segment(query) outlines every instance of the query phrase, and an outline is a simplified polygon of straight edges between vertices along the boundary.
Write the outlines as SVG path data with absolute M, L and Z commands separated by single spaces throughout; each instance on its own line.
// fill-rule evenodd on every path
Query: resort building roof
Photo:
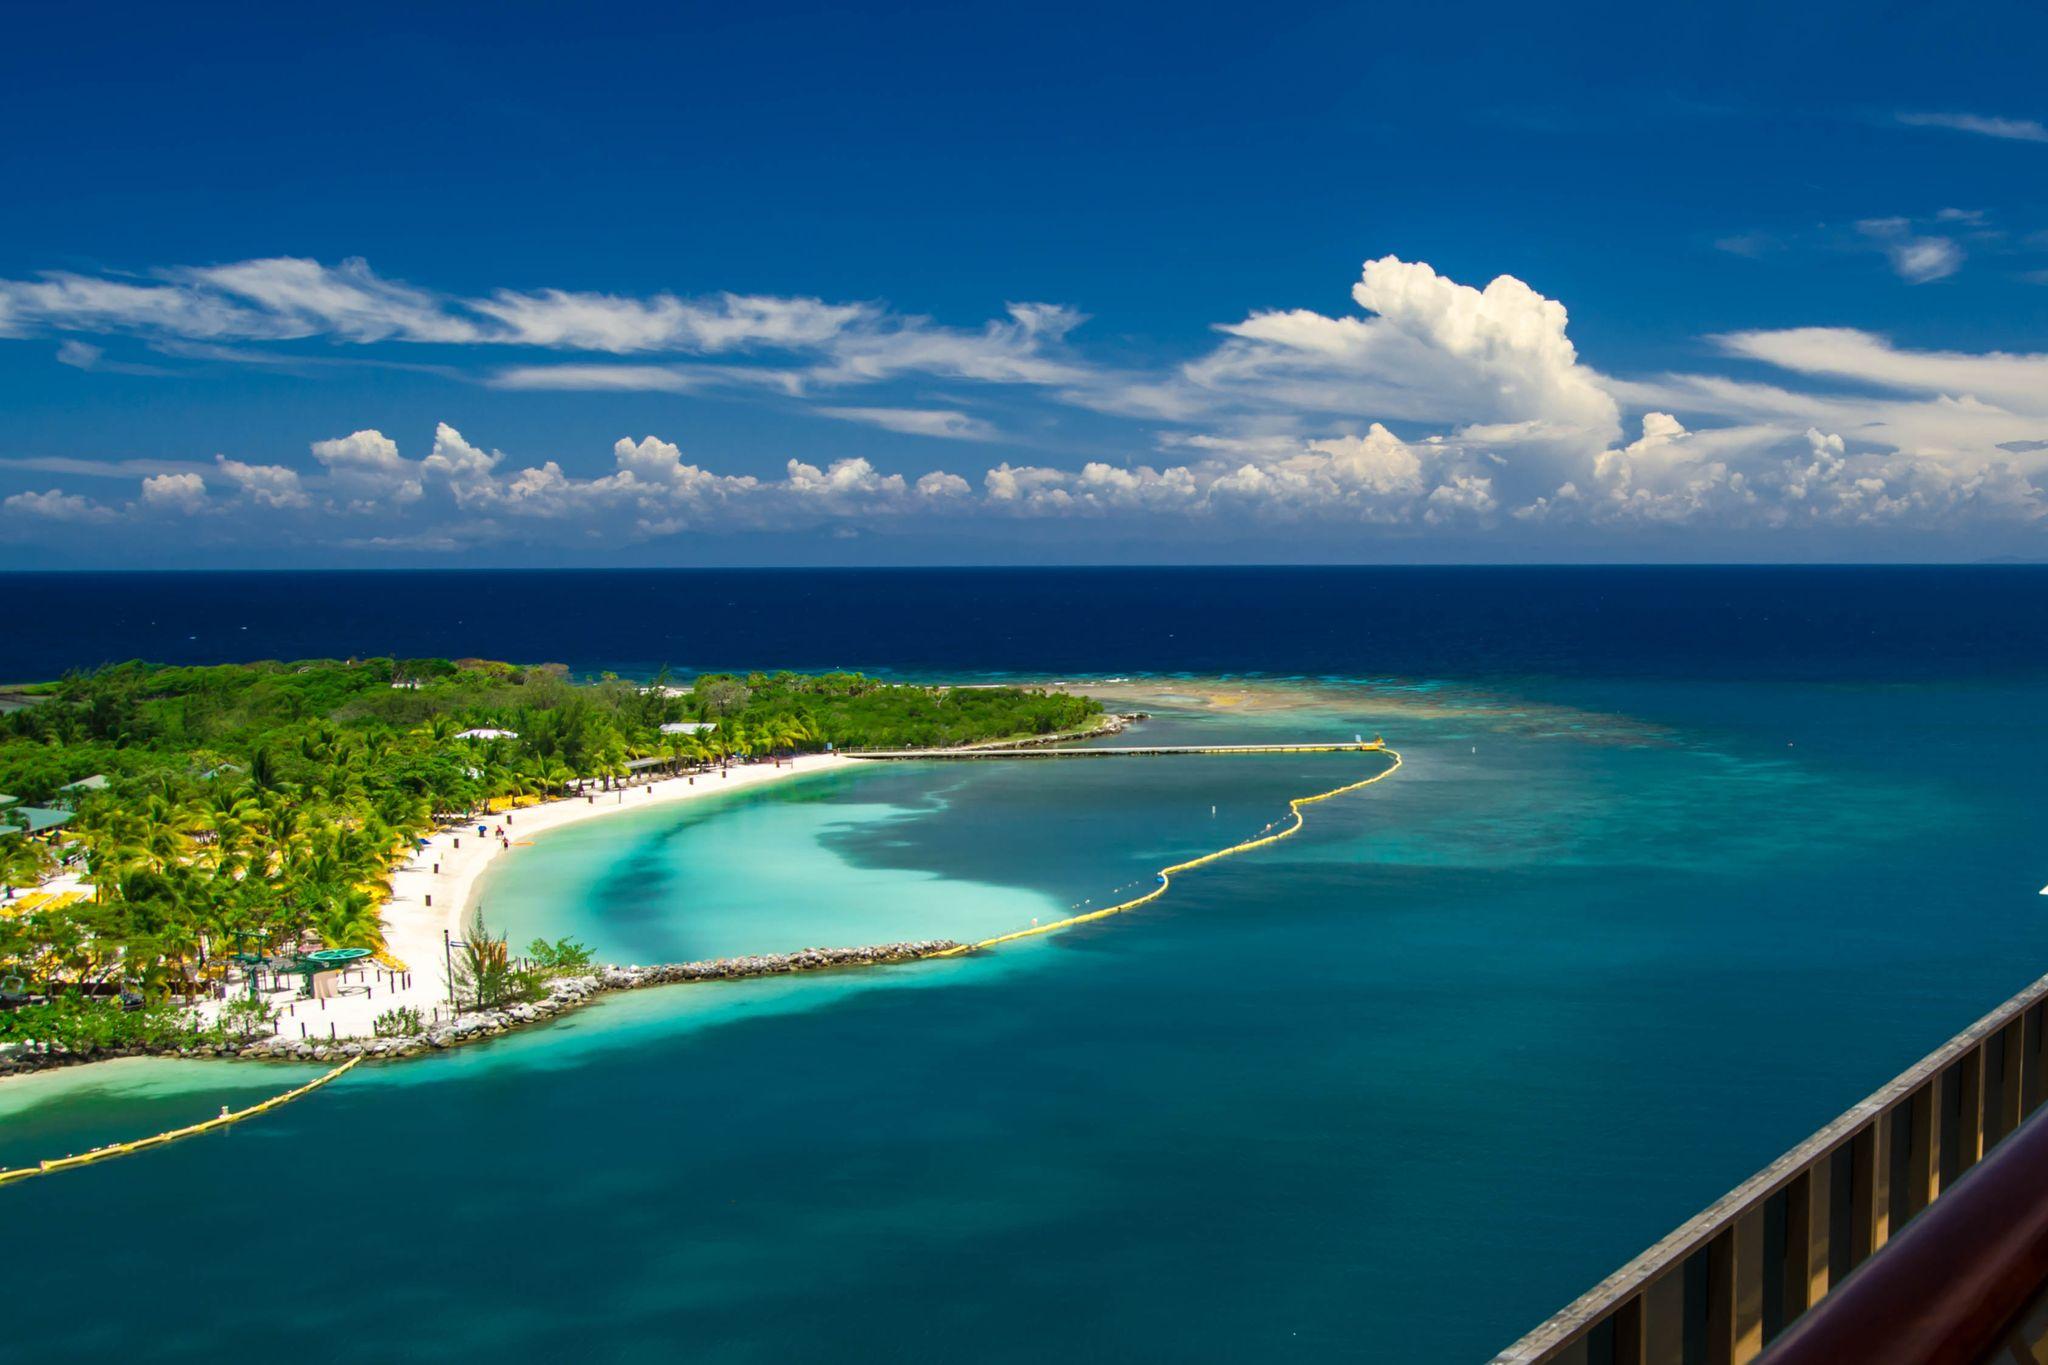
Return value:
M 474 740 L 517 739 L 519 734 L 511 730 L 492 728 L 473 728 L 459 733 L 455 738 Z
M 70 809 L 80 797 L 108 789 L 111 784 L 108 778 L 103 774 L 95 774 L 60 787 L 54 800 L 56 804 Z
M 714 723 L 708 722 L 671 722 L 663 724 L 659 727 L 661 734 L 693 734 L 715 728 Z
M 33 835 L 63 826 L 74 818 L 72 812 L 64 809 L 15 805 L 0 815 L 0 827 L 8 831 Z

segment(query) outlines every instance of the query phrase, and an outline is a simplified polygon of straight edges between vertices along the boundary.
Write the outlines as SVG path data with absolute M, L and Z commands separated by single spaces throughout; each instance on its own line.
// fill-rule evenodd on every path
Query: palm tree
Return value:
M 737 720 L 721 719 L 710 733 L 712 746 L 721 762 L 734 754 L 744 752 L 744 738 L 742 725 Z
M 302 805 L 281 798 L 275 793 L 267 793 L 264 801 L 261 820 L 264 837 L 263 856 L 257 870 L 273 875 L 295 856 L 304 850 L 310 837 L 309 822 Z
M 558 759 L 551 757 L 542 757 L 537 764 L 537 776 L 548 789 L 558 792 L 566 791 L 569 785 L 575 778 L 575 772 Z
M 593 770 L 605 779 L 608 785 L 626 774 L 626 748 L 622 739 L 614 733 L 606 735 L 596 748 L 593 758 Z
M 359 889 L 351 888 L 338 894 L 324 907 L 314 913 L 311 924 L 325 946 L 332 948 L 359 948 L 382 949 L 383 945 L 382 927 L 375 899 Z
M 443 713 L 433 716 L 422 725 L 414 730 L 413 734 L 425 736 L 438 743 L 452 739 L 463 728 L 461 723 L 455 716 Z
M 266 793 L 277 790 L 283 786 L 282 776 L 277 757 L 268 744 L 255 749 L 250 756 L 249 771 L 249 783 L 257 793 Z
M 239 871 L 246 865 L 248 848 L 256 839 L 256 824 L 264 815 L 263 807 L 250 795 L 253 788 L 230 789 L 221 784 L 201 797 L 193 818 L 199 830 L 209 843 L 201 855 L 203 861 L 218 871 L 229 874 Z
M 793 714 L 783 714 L 772 718 L 767 724 L 771 747 L 778 749 L 787 749 L 793 752 L 813 742 L 813 735 L 809 727 L 802 718 Z
M 50 861 L 50 854 L 43 844 L 20 834 L 0 835 L 0 883 L 10 889 L 17 886 L 31 885 L 40 880 Z

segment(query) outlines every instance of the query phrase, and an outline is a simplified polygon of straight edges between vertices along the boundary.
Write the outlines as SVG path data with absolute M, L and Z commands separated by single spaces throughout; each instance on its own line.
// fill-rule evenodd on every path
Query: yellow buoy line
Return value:
M 134 1141 L 111 1144 L 59 1159 L 44 1160 L 33 1166 L 0 1170 L 0 1184 L 82 1166 L 149 1149 L 225 1127 L 285 1105 L 329 1083 L 359 1064 L 364 1059 L 356 1056 L 312 1081 L 238 1111 L 224 1112 L 215 1118 Z
M 1390 747 L 1378 749 L 1392 758 L 1392 764 L 1374 776 L 1319 793 L 1289 800 L 1291 823 L 1277 832 L 1266 833 L 1219 850 L 1160 869 L 1156 875 L 1158 884 L 1145 894 L 1117 904 L 953 948 L 933 955 L 940 958 L 957 956 L 1040 935 L 1047 934 L 1135 909 L 1163 896 L 1170 887 L 1172 874 L 1187 871 L 1290 838 L 1305 826 L 1304 807 L 1367 787 L 1395 773 L 1402 765 L 1401 755 Z
M 1389 777 L 1403 765 L 1399 752 L 1382 746 L 1376 750 L 1392 758 L 1391 765 L 1370 777 L 1315 794 L 1289 799 L 1289 825 L 1276 832 L 1267 832 L 1222 849 L 1162 868 L 1156 873 L 1157 885 L 1143 895 L 1109 906 L 942 951 L 934 957 L 954 957 L 1061 930 L 1132 910 L 1162 897 L 1170 887 L 1173 874 L 1185 872 L 1292 837 L 1306 825 L 1303 807 L 1362 789 Z M 134 1141 L 111 1144 L 82 1153 L 13 1169 L 0 1169 L 0 1185 L 131 1154 L 229 1126 L 285 1105 L 337 1079 L 364 1060 L 360 1054 L 305 1084 L 238 1111 L 225 1111 L 215 1118 Z

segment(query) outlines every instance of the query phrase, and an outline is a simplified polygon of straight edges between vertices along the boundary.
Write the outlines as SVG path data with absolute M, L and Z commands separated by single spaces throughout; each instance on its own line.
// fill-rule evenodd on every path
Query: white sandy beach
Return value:
M 632 810 L 724 795 L 740 789 L 844 768 L 858 761 L 835 755 L 807 755 L 775 765 L 764 762 L 732 767 L 723 778 L 716 771 L 661 780 L 615 792 L 601 792 L 543 803 L 510 812 L 509 849 L 494 835 L 477 837 L 477 823 L 495 829 L 507 816 L 483 816 L 461 828 L 436 834 L 393 874 L 391 897 L 381 910 L 387 950 L 409 968 L 410 984 L 394 987 L 392 977 L 378 968 L 351 974 L 341 994 L 321 1002 L 299 999 L 281 1021 L 281 1032 L 289 1038 L 303 1025 L 308 1036 L 370 1037 L 376 1015 L 406 1005 L 430 1021 L 448 1008 L 443 931 L 459 939 L 477 883 L 495 859 L 518 856 L 533 838 L 562 826 Z

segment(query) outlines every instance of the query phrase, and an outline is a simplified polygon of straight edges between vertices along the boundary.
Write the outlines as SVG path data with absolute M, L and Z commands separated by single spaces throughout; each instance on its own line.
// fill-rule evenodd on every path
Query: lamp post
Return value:
M 459 1008 L 456 994 L 452 963 L 452 949 L 456 947 L 469 948 L 468 943 L 464 940 L 453 940 L 449 930 L 444 927 L 444 959 L 451 1009 L 451 1019 Z

